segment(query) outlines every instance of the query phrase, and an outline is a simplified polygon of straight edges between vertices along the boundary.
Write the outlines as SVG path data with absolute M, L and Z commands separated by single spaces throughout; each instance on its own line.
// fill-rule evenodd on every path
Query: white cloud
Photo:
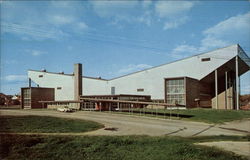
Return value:
M 133 9 L 138 3 L 137 1 L 91 1 L 91 3 L 93 7 L 93 9 L 98 16 L 103 17 L 109 17 L 117 15 L 119 12 L 119 15 L 126 14 L 128 14 L 129 9 Z
M 248 13 L 235 16 L 229 18 L 216 24 L 213 26 L 203 31 L 204 38 L 200 41 L 200 45 L 198 46 L 189 45 L 187 44 L 178 46 L 172 50 L 171 55 L 174 58 L 181 58 L 197 53 L 204 52 L 217 48 L 225 47 L 226 46 L 237 43 L 242 39 L 242 35 L 245 38 L 250 38 L 245 35 L 250 35 L 250 12 L 248 12 Z M 250 41 L 250 39 L 247 40 Z
M 136 18 L 136 22 L 137 20 L 138 22 L 146 24 L 148 26 L 150 26 L 152 22 L 151 12 L 149 11 L 145 11 L 147 12 L 143 12 L 145 13 L 141 16 Z
M 17 64 L 18 62 L 18 61 L 11 59 L 13 60 L 4 60 L 4 63 L 7 64 Z
M 7 77 L 6 75 L 4 79 L 7 81 L 12 82 L 16 81 L 14 82 L 22 82 L 27 80 L 27 76 L 25 75 L 7 75 Z
M 143 0 L 142 3 L 143 8 L 145 8 L 149 7 L 152 3 L 152 1 L 150 0 Z
M 82 22 L 80 22 L 77 24 L 78 28 L 83 30 L 88 28 L 88 24 L 87 26 L 86 23 Z
M 200 50 L 202 51 L 206 51 L 213 48 L 225 47 L 227 45 L 234 43 L 238 43 L 242 37 L 248 38 L 250 37 L 245 35 L 250 35 L 250 12 L 248 12 L 248 13 L 235 16 L 229 18 L 223 21 L 222 21 L 215 25 L 203 31 L 205 38 L 201 40 L 201 45 Z
M 142 70 L 149 68 L 153 67 L 152 66 L 147 64 L 139 64 L 137 65 L 133 64 L 129 64 L 128 66 L 121 68 L 118 72 L 118 74 L 125 74 L 134 72 Z
M 216 37 L 210 36 L 206 36 L 205 38 L 201 40 L 201 45 L 199 49 L 200 52 L 204 52 L 209 50 L 211 49 L 224 47 L 230 45 L 231 43 L 226 40 L 217 39 Z
M 167 17 L 184 13 L 188 11 L 193 7 L 195 2 L 194 1 L 190 2 L 192 1 L 158 1 L 155 6 L 155 10 L 157 14 L 161 17 Z
M 138 16 L 138 10 L 134 10 L 136 6 L 137 8 L 139 3 L 142 7 L 148 7 L 153 2 L 149 1 L 141 1 L 141 3 L 138 2 L 140 1 L 91 1 L 91 3 L 93 7 L 93 9 L 98 16 L 104 18 L 111 18 L 111 22 L 107 24 L 115 25 L 120 28 L 123 28 L 125 23 L 131 23 L 129 24 L 139 23 L 143 23 L 150 27 L 152 19 L 151 15 L 153 13 L 152 12 L 148 10 L 142 11 Z
M 4 3 L 1 7 L 2 12 L 1 21 L 1 33 L 9 33 L 14 34 L 18 36 L 23 40 L 37 40 L 54 39 L 59 40 L 68 37 L 73 32 L 83 31 L 83 28 L 86 29 L 87 24 L 83 25 L 84 22 L 79 13 L 83 11 L 83 6 L 78 4 L 80 3 L 75 1 L 73 2 L 58 1 L 46 2 L 40 2 L 44 4 L 42 8 L 42 13 L 40 6 L 35 5 L 31 2 L 27 2 L 10 1 L 12 2 Z M 68 28 L 72 28 L 72 30 L 65 30 Z M 29 3 L 29 5 L 26 4 Z
M 70 16 L 58 15 L 54 15 L 50 16 L 50 22 L 56 25 L 63 25 L 72 23 L 74 20 L 74 18 Z
M 180 45 L 173 49 L 170 55 L 172 58 L 177 59 L 183 58 L 189 56 L 190 54 L 194 54 L 194 53 L 198 52 L 199 49 L 195 47 L 190 45 L 187 45 L 183 44 L 185 45 Z
M 48 52 L 43 51 L 30 49 L 26 49 L 25 51 L 31 55 L 34 56 L 38 56 L 46 54 Z
M 21 35 L 23 40 L 23 36 L 27 36 L 32 37 L 32 38 L 37 40 L 48 39 L 58 39 L 63 36 L 66 36 L 66 34 L 61 31 L 61 30 L 53 28 L 48 29 L 50 28 L 35 27 L 34 25 L 24 24 L 10 23 L 6 22 L 2 22 L 1 25 L 1 32 L 4 33 L 11 33 Z M 28 39 L 27 37 L 24 39 Z
M 180 26 L 186 23 L 190 19 L 188 16 L 188 11 L 190 11 L 195 4 L 197 2 L 193 1 L 157 1 L 155 5 L 155 10 L 156 14 L 162 19 L 158 19 L 160 20 L 163 19 L 165 21 L 163 29 L 165 30 L 178 28 Z
M 189 19 L 187 16 L 185 16 L 171 21 L 167 21 L 164 25 L 164 29 L 163 27 L 164 30 L 170 29 L 174 29 L 180 26 L 181 25 L 185 24 Z
M 225 20 L 220 22 L 214 26 L 207 29 L 206 29 L 203 33 L 207 35 L 212 35 L 218 37 L 223 36 L 226 34 L 234 34 L 234 32 L 241 32 L 242 30 L 247 31 L 247 29 L 249 34 L 250 32 L 249 28 L 250 24 L 250 12 L 247 13 L 242 15 L 242 14 L 232 17 L 229 18 Z

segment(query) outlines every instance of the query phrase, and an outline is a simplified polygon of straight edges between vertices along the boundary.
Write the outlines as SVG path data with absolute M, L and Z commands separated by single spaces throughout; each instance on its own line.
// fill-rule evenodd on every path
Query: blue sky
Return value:
M 2 93 L 13 94 L 20 92 L 20 87 L 28 86 L 27 75 L 27 69 L 33 69 L 40 70 L 45 68 L 47 71 L 58 72 L 73 73 L 73 63 L 82 63 L 84 66 L 84 75 L 89 76 L 107 78 L 111 78 L 158 65 L 180 59 L 185 57 L 223 47 L 233 44 L 239 43 L 249 56 L 250 50 L 250 1 L 244 1 L 141 1 L 132 0 L 134 1 L 0 1 L 1 9 L 1 80 L 0 88 Z M 250 94 L 250 72 L 241 77 L 241 92 Z

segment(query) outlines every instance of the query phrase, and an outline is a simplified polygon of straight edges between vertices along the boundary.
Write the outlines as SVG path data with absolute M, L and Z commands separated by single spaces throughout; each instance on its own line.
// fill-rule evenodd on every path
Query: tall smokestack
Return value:
M 82 95 L 82 64 L 78 63 L 76 64 L 74 64 L 74 100 L 79 100 L 80 97 L 78 96 Z

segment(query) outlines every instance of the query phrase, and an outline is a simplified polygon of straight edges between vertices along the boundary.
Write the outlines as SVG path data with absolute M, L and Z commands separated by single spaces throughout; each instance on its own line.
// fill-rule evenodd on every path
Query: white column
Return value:
M 227 70 L 225 73 L 225 109 L 227 109 L 227 99 L 228 101 L 227 94 L 227 87 L 228 89 L 227 82 Z
M 239 110 L 239 81 L 238 66 L 238 56 L 236 56 L 236 63 L 235 61 L 236 69 L 236 76 L 235 74 L 236 78 L 235 76 L 236 80 L 236 109 Z
M 216 109 L 218 109 L 218 81 L 217 68 L 215 71 L 215 99 L 216 103 L 215 106 L 216 104 Z

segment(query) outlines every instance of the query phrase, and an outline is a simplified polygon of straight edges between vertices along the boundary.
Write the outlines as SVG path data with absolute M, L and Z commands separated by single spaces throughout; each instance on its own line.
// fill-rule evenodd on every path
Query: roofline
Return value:
M 70 76 L 74 76 L 74 74 L 68 74 L 62 73 L 64 74 L 60 73 L 52 72 L 45 71 L 47 72 L 43 71 L 30 69 L 28 69 L 28 71 L 32 71 L 37 72 L 46 73 L 60 75 Z M 98 80 L 109 81 L 106 79 L 102 79 L 94 77 L 82 76 L 82 78 L 85 78 Z
M 151 97 L 151 95 L 146 95 L 132 94 L 113 94 L 115 95 L 109 94 L 105 94 L 107 95 L 81 95 L 80 98 L 87 97 L 117 97 L 121 96 L 119 97 L 127 96 L 142 97 Z
M 238 45 L 240 44 L 232 44 L 234 45 L 230 45 L 225 47 L 215 49 L 211 51 L 204 52 L 197 54 L 184 58 L 170 62 L 166 63 L 156 66 L 152 67 L 142 70 L 134 72 L 124 75 L 120 76 L 110 79 L 108 80 L 113 80 L 121 78 L 127 76 L 141 72 L 149 70 L 160 67 L 166 65 L 180 61 L 191 58 L 197 56 L 208 53 L 214 51 L 230 47 L 236 45 L 240 46 Z
M 166 65 L 180 61 L 188 59 L 194 57 L 202 55 L 208 53 L 218 50 L 226 48 L 237 45 L 237 47 L 238 47 L 243 51 L 244 51 L 239 44 L 234 44 L 224 47 L 218 48 L 210 51 L 204 52 L 197 54 L 187 57 L 173 61 L 166 63 L 156 66 L 155 66 L 149 68 L 134 72 L 130 73 L 124 75 L 109 79 L 102 79 L 94 77 L 82 76 L 84 78 L 93 79 L 98 80 L 109 81 L 117 79 L 131 75 L 141 72 L 147 71 L 155 68 L 161 67 L 165 65 Z M 52 72 L 49 72 L 45 71 L 47 72 L 42 71 L 29 69 L 28 71 L 33 71 L 46 73 L 57 74 L 62 75 L 73 76 L 73 74 L 64 74 Z M 247 56 L 248 58 L 248 55 L 244 52 Z

